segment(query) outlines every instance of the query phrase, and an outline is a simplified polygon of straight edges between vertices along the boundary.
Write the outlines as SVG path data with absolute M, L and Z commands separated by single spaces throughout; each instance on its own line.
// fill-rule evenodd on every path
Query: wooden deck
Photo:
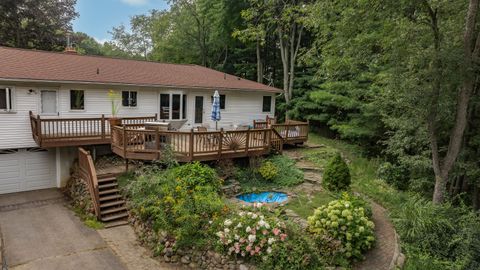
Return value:
M 30 111 L 30 121 L 32 132 L 32 136 L 35 142 L 42 148 L 55 147 L 93 145 L 110 144 L 111 140 L 110 136 L 111 132 L 111 128 L 109 118 L 103 116 L 95 118 L 42 118 L 38 115 L 36 116 Z M 122 124 L 142 124 L 148 121 L 156 121 L 157 115 L 152 116 L 136 117 L 126 117 L 122 118 Z
M 308 123 L 290 120 L 280 125 L 272 118 L 268 118 L 264 121 L 254 121 L 253 129 L 241 130 L 224 130 L 203 132 L 187 131 L 161 131 L 145 129 L 144 123 L 148 121 L 155 121 L 158 116 L 132 117 L 122 118 L 121 126 L 110 126 L 109 119 L 103 116 L 96 118 L 43 118 L 33 115 L 30 111 L 30 120 L 33 139 L 42 148 L 55 147 L 111 144 L 112 151 L 125 159 L 154 160 L 161 159 L 167 150 L 180 162 L 215 160 L 265 155 L 273 151 L 282 152 L 284 144 L 296 144 L 305 142 L 308 138 Z
M 281 138 L 276 135 L 276 132 L 269 129 L 255 129 L 228 131 L 221 130 L 217 131 L 200 132 L 190 131 L 165 131 L 147 130 L 137 125 L 125 125 L 112 128 L 112 151 L 126 159 L 156 160 L 159 159 L 168 152 L 174 155 L 177 160 L 181 162 L 196 161 L 202 161 L 265 155 L 273 150 L 278 151 L 282 151 L 283 147 L 283 142 Z

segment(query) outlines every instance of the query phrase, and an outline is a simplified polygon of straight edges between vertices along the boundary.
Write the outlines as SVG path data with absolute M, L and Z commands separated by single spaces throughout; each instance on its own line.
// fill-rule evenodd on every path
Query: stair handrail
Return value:
M 271 130 L 271 146 L 275 148 L 278 152 L 278 153 L 282 153 L 283 149 L 283 145 L 285 140 L 281 135 L 276 129 L 272 127 Z M 279 142 L 281 143 L 278 143 Z
M 89 152 L 81 147 L 78 148 L 79 154 L 79 164 L 80 174 L 82 178 L 86 181 L 92 201 L 97 218 L 100 218 L 100 208 L 99 189 L 97 176 L 93 160 Z

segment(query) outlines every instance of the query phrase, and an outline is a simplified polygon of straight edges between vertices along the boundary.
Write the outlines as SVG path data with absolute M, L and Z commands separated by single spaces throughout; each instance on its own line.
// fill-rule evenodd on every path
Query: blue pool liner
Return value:
M 259 193 L 248 193 L 242 194 L 237 196 L 237 199 L 250 203 L 281 203 L 287 201 L 288 197 L 288 195 L 284 193 L 280 192 L 263 192 Z

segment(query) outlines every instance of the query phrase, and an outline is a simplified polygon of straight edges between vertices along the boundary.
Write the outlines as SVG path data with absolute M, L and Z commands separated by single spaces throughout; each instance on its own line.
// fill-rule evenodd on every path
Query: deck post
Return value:
M 249 126 L 246 132 L 246 139 L 245 152 L 248 157 L 249 144 L 250 136 L 250 128 Z
M 155 113 L 155 115 L 154 118 L 155 116 L 155 121 L 158 120 L 158 113 Z
M 43 135 L 42 137 L 42 131 L 40 115 L 38 114 L 36 119 L 37 127 L 37 134 L 40 147 L 41 145 L 42 139 Z
M 189 141 L 189 155 L 190 161 L 193 161 L 194 142 L 194 129 L 192 128 L 190 132 Z
M 157 159 L 160 159 L 160 140 L 159 131 L 157 127 L 155 130 L 155 139 L 156 145 L 157 155 Z
M 268 152 L 269 151 L 271 151 L 272 145 L 271 147 L 271 142 L 273 134 L 273 127 L 270 127 L 266 132 L 265 130 L 264 137 L 264 144 L 266 144 Z
M 286 132 L 285 141 L 288 142 L 289 129 L 289 125 L 290 126 L 287 122 L 285 126 L 286 128 Z
M 126 158 L 127 154 L 126 155 L 127 149 L 127 139 L 126 135 L 125 124 L 122 125 L 123 139 L 122 137 L 123 141 L 123 150 L 124 158 Z M 128 165 L 127 166 L 128 168 Z
M 222 127 L 219 134 L 219 142 L 218 155 L 218 159 L 221 159 L 222 151 L 223 139 L 223 135 L 224 131 Z
M 104 114 L 102 114 L 101 121 L 101 139 L 104 140 L 105 138 L 105 119 Z

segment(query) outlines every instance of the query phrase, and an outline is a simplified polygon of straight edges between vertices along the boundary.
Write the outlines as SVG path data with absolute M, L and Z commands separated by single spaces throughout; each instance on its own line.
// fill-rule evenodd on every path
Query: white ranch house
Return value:
M 120 96 L 118 117 L 124 118 L 124 124 L 142 124 L 146 121 L 166 122 L 181 136 L 201 126 L 210 131 L 216 124 L 210 120 L 211 98 L 216 89 L 221 95 L 221 120 L 218 125 L 226 131 L 248 126 L 252 129 L 255 121 L 275 118 L 275 97 L 282 90 L 196 65 L 180 65 L 92 56 L 82 56 L 71 53 L 58 53 L 0 47 L 1 66 L 0 71 L 0 194 L 39 189 L 64 186 L 69 177 L 71 164 L 78 155 L 77 151 L 78 145 L 110 145 L 110 132 L 114 132 L 107 120 L 111 115 L 111 101 L 107 93 L 112 90 Z M 148 135 L 142 134 L 142 150 L 126 152 L 136 134 L 122 145 L 112 145 L 112 150 L 126 158 L 150 159 L 151 150 L 146 149 Z M 193 149 L 199 142 L 193 140 L 178 152 L 185 155 L 185 160 L 206 160 L 211 159 L 207 151 Z M 253 137 L 246 135 L 245 154 L 259 142 L 247 142 Z M 205 158 L 197 158 L 191 151 L 200 151 L 205 154 Z M 123 124 L 123 130 L 118 132 L 128 133 L 127 127 Z M 234 149 L 234 157 L 240 156 L 238 149 Z M 191 147 L 189 155 L 187 147 Z

